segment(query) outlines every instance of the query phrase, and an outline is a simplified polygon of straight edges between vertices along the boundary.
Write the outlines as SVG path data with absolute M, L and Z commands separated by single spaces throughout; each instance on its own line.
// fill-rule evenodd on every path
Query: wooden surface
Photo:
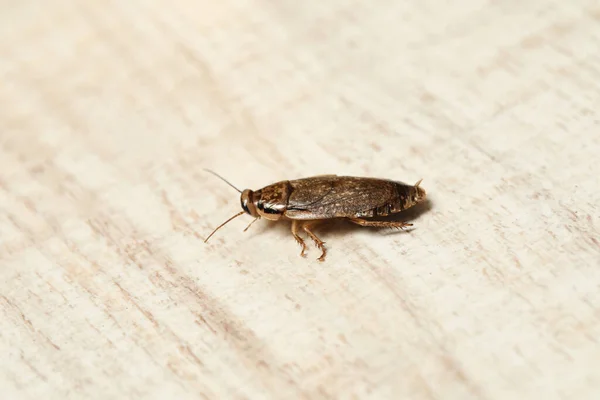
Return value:
M 108 1 L 24 0 L 0 2 L 0 389 L 4 399 L 599 399 L 600 393 L 600 6 L 597 1 L 326 1 Z M 319 264 L 314 247 L 303 260 L 286 224 L 258 223 L 242 234 L 250 216 L 231 222 L 208 245 L 202 242 L 211 229 L 239 210 L 239 194 L 202 169 L 213 168 L 237 185 L 256 189 L 278 180 L 328 173 L 384 177 L 413 183 L 421 177 L 432 201 L 429 209 L 414 216 L 415 229 L 409 233 L 380 231 L 338 224 L 318 231 L 329 247 L 328 261 Z

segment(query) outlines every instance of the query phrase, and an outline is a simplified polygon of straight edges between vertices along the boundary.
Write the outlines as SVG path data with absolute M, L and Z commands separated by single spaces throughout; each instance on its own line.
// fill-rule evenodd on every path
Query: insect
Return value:
M 243 210 L 219 225 L 206 239 L 205 244 L 215 232 L 232 220 L 245 213 L 255 218 L 246 228 L 244 232 L 257 220 L 261 218 L 273 221 L 291 220 L 291 233 L 302 248 L 300 255 L 304 257 L 307 247 L 304 241 L 299 235 L 300 228 L 313 240 L 316 246 L 322 253 L 318 260 L 324 262 L 327 252 L 323 242 L 312 230 L 320 222 L 333 219 L 344 219 L 361 226 L 403 229 L 413 224 L 397 221 L 387 221 L 373 220 L 372 217 L 384 217 L 410 208 L 426 199 L 426 191 L 419 186 L 422 180 L 413 185 L 390 180 L 362 177 L 323 175 L 301 179 L 281 181 L 255 191 L 248 189 L 242 191 L 213 171 L 207 170 L 241 193 L 240 202 Z

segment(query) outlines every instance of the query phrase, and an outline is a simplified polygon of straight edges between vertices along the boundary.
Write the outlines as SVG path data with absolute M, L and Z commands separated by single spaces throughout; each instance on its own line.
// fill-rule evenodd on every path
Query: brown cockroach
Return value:
M 311 231 L 316 224 L 325 220 L 344 219 L 362 226 L 403 229 L 413 224 L 397 221 L 387 221 L 371 220 L 367 218 L 388 216 L 410 208 L 426 199 L 426 191 L 419 186 L 422 180 L 413 185 L 390 180 L 372 178 L 330 175 L 322 175 L 302 179 L 281 181 L 255 191 L 248 189 L 242 191 L 213 171 L 207 170 L 241 193 L 240 203 L 243 210 L 220 225 L 206 238 L 205 244 L 216 231 L 235 218 L 245 213 L 255 218 L 246 228 L 245 232 L 257 219 L 264 218 L 271 221 L 292 220 L 291 232 L 295 239 L 302 247 L 301 256 L 305 256 L 306 245 L 303 239 L 298 235 L 300 228 L 313 240 L 322 253 L 318 260 L 324 262 L 326 254 L 324 242 Z

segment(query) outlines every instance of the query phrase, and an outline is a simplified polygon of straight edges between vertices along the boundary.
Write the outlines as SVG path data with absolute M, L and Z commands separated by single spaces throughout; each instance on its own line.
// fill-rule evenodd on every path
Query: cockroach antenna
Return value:
M 227 180 L 215 172 L 209 169 L 204 168 L 204 170 L 214 175 L 223 181 L 236 190 L 240 193 L 242 193 L 242 191 L 232 184 Z
M 246 212 L 242 211 L 241 211 L 227 220 L 216 228 L 213 231 L 204 241 L 204 243 L 207 243 L 210 238 L 211 237 L 221 228 L 229 222 L 234 219 L 244 214 Z

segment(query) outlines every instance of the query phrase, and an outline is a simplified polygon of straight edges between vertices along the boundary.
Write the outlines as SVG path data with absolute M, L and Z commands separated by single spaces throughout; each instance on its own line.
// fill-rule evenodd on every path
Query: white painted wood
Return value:
M 600 398 L 600 9 L 596 1 L 490 1 L 430 2 L 165 1 L 89 2 L 23 0 L 0 2 L 0 387 L 3 399 L 583 399 Z M 202 242 L 211 229 L 239 210 L 239 194 L 202 170 L 211 167 L 241 187 L 258 188 L 278 180 L 328 173 L 375 176 L 411 182 L 423 178 L 433 206 L 417 217 L 412 233 L 391 233 L 338 224 L 318 231 L 330 249 L 327 261 L 319 264 L 314 247 L 303 260 L 286 224 L 258 223 L 242 234 L 250 217 L 237 218 L 206 244 Z

